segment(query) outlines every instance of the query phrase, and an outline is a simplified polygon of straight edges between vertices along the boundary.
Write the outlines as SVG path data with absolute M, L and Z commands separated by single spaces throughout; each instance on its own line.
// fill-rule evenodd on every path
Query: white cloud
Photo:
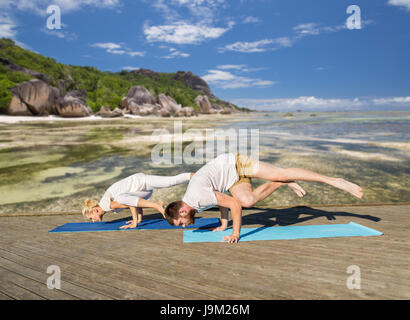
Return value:
M 110 42 L 106 43 L 97 43 L 90 45 L 93 47 L 102 48 L 100 49 L 105 49 L 108 53 L 121 55 L 125 54 L 133 57 L 136 56 L 145 56 L 145 52 L 135 51 L 130 50 L 130 49 L 125 46 L 124 45 Z
M 273 49 L 267 47 L 268 45 L 273 43 L 273 39 L 262 39 L 264 40 L 260 40 L 251 42 L 245 42 L 239 41 L 225 46 L 218 51 L 222 52 L 227 51 L 231 51 L 247 53 L 264 52 Z
M 186 58 L 190 56 L 190 54 L 178 51 L 177 49 L 173 48 L 169 48 L 169 53 L 168 55 L 161 57 L 167 59 L 171 59 L 180 57 L 182 58 Z
M 278 37 L 271 39 L 265 39 L 251 42 L 239 41 L 225 46 L 219 49 L 219 52 L 232 51 L 246 53 L 250 53 L 272 51 L 276 50 L 280 48 L 291 47 L 298 41 L 307 36 L 316 36 L 322 33 L 328 33 L 337 32 L 344 29 L 347 29 L 345 25 L 327 26 L 321 26 L 317 23 L 311 22 L 297 25 L 293 27 L 293 34 L 289 36 Z M 362 26 L 374 23 L 370 20 L 362 20 Z
M 232 69 L 237 70 L 241 70 L 247 66 L 243 64 L 241 65 L 234 65 L 228 64 L 226 65 L 221 65 L 217 66 L 218 69 L 227 70 Z
M 389 0 L 388 3 L 389 4 L 395 6 L 403 7 L 408 11 L 410 11 L 410 0 Z
M 47 15 L 46 10 L 48 6 L 53 5 L 58 5 L 63 13 L 75 11 L 87 6 L 90 6 L 99 8 L 112 9 L 118 7 L 120 4 L 120 0 L 0 0 L 0 8 L 10 9 L 14 10 L 15 9 L 25 11 L 29 11 L 37 14 L 43 16 Z
M 209 84 L 214 85 L 217 87 L 227 89 L 243 88 L 252 87 L 265 87 L 273 85 L 277 83 L 273 81 L 267 80 L 263 80 L 255 78 L 251 78 L 240 76 L 235 75 L 232 73 L 227 71 L 212 69 L 214 70 L 209 70 L 207 74 L 201 77 L 203 79 Z
M 356 110 L 380 110 L 388 108 L 401 109 L 410 109 L 410 97 L 397 97 L 375 98 L 364 98 L 342 99 L 329 99 L 319 98 L 312 96 L 302 96 L 297 98 L 284 98 L 262 99 L 233 99 L 233 103 L 237 104 L 238 106 L 245 107 L 257 110 L 276 111 L 295 111 L 298 109 L 308 111 L 318 111 L 341 110 L 351 111 Z
M 209 39 L 213 39 L 218 38 L 224 34 L 230 28 L 223 28 L 211 27 L 203 25 L 195 25 L 183 22 L 178 22 L 170 25 L 148 26 L 146 25 L 144 28 L 144 33 L 148 42 L 162 42 L 178 44 L 198 44 L 205 41 Z
M 5 12 L 1 12 L 0 15 L 0 38 L 4 37 L 7 38 L 13 38 L 16 36 L 17 32 L 16 27 L 17 29 L 17 24 L 15 20 L 9 15 Z
M 148 3 L 160 13 L 165 23 L 157 25 L 152 25 L 148 22 L 144 22 L 144 33 L 145 37 L 148 42 L 159 42 L 175 44 L 199 44 L 205 41 L 218 38 L 233 27 L 235 23 L 232 19 L 223 17 L 223 24 L 227 27 L 219 27 L 221 19 L 217 18 L 221 8 L 227 7 L 227 0 L 155 0 L 151 1 L 145 0 L 141 0 Z
M 48 35 L 55 36 L 61 39 L 74 40 L 78 38 L 77 34 L 73 33 L 74 32 L 69 32 L 63 29 L 68 28 L 67 27 L 67 25 L 62 24 L 62 29 L 55 29 L 51 30 L 47 28 L 46 27 L 41 29 L 42 32 Z
M 264 70 L 268 69 L 263 67 L 259 68 L 249 68 L 247 65 L 243 64 L 239 65 L 227 64 L 225 65 L 219 65 L 218 64 L 217 69 L 224 70 L 234 70 L 238 72 L 252 72 Z
M 123 67 L 122 70 L 124 70 L 131 71 L 141 69 L 139 67 L 125 66 L 127 67 Z
M 303 24 L 300 24 L 292 28 L 297 33 L 301 35 L 317 35 L 321 32 L 320 31 L 317 23 L 307 23 Z
M 259 23 L 260 21 L 260 19 L 256 17 L 252 16 L 247 16 L 243 21 L 243 23 L 247 24 L 248 23 Z

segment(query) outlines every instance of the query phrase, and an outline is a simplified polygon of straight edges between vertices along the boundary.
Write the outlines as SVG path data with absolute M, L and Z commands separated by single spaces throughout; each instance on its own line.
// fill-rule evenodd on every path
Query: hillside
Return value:
M 110 109 L 121 108 L 123 98 L 133 86 L 146 87 L 155 98 L 160 94 L 171 97 L 179 104 L 185 107 L 191 107 L 198 111 L 200 110 L 194 99 L 199 95 L 207 95 L 211 104 L 223 107 L 227 106 L 233 109 L 242 110 L 228 102 L 219 99 L 213 95 L 205 81 L 189 72 L 179 71 L 175 73 L 162 73 L 144 69 L 140 69 L 129 72 L 123 71 L 114 73 L 101 71 L 93 67 L 68 65 L 59 63 L 55 60 L 24 49 L 18 46 L 10 39 L 1 38 L 0 43 L 0 112 L 4 112 L 10 104 L 12 97 L 11 88 L 25 81 L 32 79 L 39 79 L 51 86 L 58 88 L 62 95 L 75 90 L 84 93 L 87 105 L 95 112 L 99 111 L 102 105 Z

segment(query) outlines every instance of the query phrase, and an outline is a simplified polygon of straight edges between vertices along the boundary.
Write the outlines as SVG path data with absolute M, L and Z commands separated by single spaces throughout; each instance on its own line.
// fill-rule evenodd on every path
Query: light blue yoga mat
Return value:
M 49 231 L 50 233 L 65 232 L 84 232 L 107 231 L 117 231 L 119 230 L 124 231 L 119 228 L 127 223 L 125 222 L 131 220 L 131 218 L 127 219 L 123 219 L 111 221 L 103 222 L 95 222 L 67 223 L 54 229 Z M 167 221 L 163 219 L 151 219 L 149 220 L 143 220 L 136 228 L 130 229 L 124 229 L 124 230 L 149 229 L 181 229 L 184 227 L 173 226 L 169 225 Z M 214 228 L 220 226 L 220 220 L 217 218 L 195 218 L 195 224 L 187 226 L 187 228 Z
M 241 233 L 240 242 L 246 241 L 269 240 L 277 240 L 315 238 L 340 237 L 365 236 L 376 236 L 384 234 L 378 231 L 353 222 L 347 224 L 318 225 L 300 226 L 269 227 L 249 228 L 242 228 Z M 184 231 L 183 238 L 185 243 L 202 242 L 221 242 L 224 236 L 231 235 L 232 233 L 232 228 L 221 232 L 215 232 L 207 230 L 194 230 Z

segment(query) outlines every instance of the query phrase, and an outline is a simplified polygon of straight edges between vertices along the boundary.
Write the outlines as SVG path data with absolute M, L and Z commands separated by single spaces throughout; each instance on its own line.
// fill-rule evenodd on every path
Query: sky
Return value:
M 113 72 L 143 68 L 161 72 L 191 71 L 206 80 L 215 95 L 240 106 L 260 110 L 282 111 L 377 110 L 410 110 L 410 0 L 285 0 L 56 0 L 0 0 L 0 36 L 14 39 L 18 45 L 66 64 L 96 67 L 101 70 Z

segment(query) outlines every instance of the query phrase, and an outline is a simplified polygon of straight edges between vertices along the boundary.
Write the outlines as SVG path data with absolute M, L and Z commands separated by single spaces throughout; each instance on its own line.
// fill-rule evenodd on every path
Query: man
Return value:
M 259 201 L 263 200 L 285 183 L 301 198 L 307 193 L 294 181 L 299 180 L 325 183 L 345 191 L 359 198 L 363 196 L 362 189 L 357 185 L 340 178 L 329 177 L 307 170 L 299 168 L 280 168 L 271 164 L 251 159 L 244 155 L 231 153 L 227 153 L 219 156 L 208 163 L 195 173 L 190 181 L 182 201 L 177 201 L 168 205 L 165 211 L 165 217 L 170 224 L 184 227 L 194 223 L 194 214 L 216 204 L 220 207 L 222 225 L 213 231 L 221 231 L 227 229 L 228 209 L 230 209 L 233 222 L 233 230 L 232 235 L 224 237 L 222 241 L 230 243 L 238 242 L 240 235 L 242 211 L 242 207 L 251 207 Z M 258 178 L 270 181 L 253 190 L 251 184 L 251 178 Z M 232 196 L 225 194 L 229 190 Z

